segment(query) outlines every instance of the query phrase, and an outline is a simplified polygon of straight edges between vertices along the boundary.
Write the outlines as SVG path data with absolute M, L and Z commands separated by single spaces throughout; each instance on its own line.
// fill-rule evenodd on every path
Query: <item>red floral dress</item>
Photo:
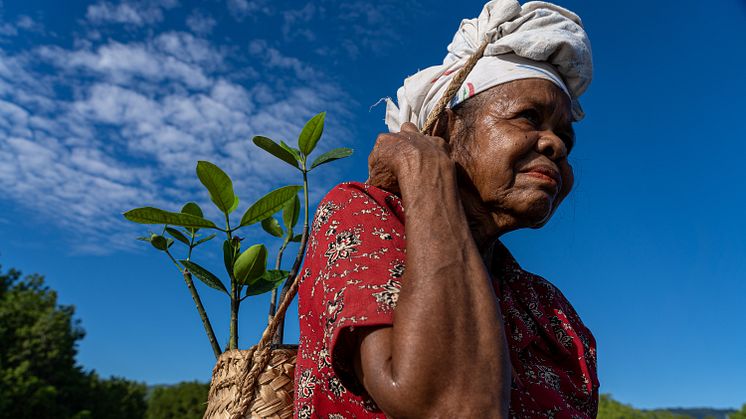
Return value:
M 406 249 L 403 206 L 399 197 L 375 187 L 355 182 L 339 184 L 320 203 L 314 219 L 299 290 L 300 345 L 296 370 L 295 417 L 301 419 L 386 418 L 353 374 L 351 345 L 342 331 L 365 326 L 391 325 L 405 267 Z M 596 418 L 598 405 L 598 387 L 595 340 L 561 292 L 545 279 L 522 270 L 505 247 L 498 243 L 493 252 L 491 274 L 506 326 L 513 372 L 510 408 L 510 418 Z

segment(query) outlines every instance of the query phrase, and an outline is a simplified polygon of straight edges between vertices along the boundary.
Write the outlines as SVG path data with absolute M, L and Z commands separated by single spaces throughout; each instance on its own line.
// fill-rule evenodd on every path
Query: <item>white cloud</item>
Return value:
M 26 15 L 20 15 L 17 20 L 16 26 L 21 29 L 29 31 L 38 32 L 43 32 L 43 25 L 39 22 Z
M 147 44 L 137 43 L 124 44 L 113 41 L 99 47 L 95 50 L 83 49 L 71 51 L 55 46 L 38 48 L 38 52 L 41 57 L 53 63 L 65 71 L 75 73 L 79 71 L 93 73 L 115 83 L 126 84 L 140 82 L 160 83 L 166 81 L 179 82 L 192 89 L 206 88 L 213 82 L 199 63 L 208 67 L 221 64 L 222 56 L 210 50 L 209 46 L 202 40 L 197 40 L 188 34 L 166 33 Z
M 227 0 L 227 6 L 229 11 L 235 19 L 241 20 L 246 17 L 259 12 L 266 14 L 270 13 L 270 12 L 266 5 L 264 0 Z
M 205 14 L 198 10 L 194 10 L 186 19 L 186 25 L 195 33 L 199 35 L 206 35 L 211 33 L 216 24 L 216 20 L 209 15 Z
M 174 0 L 163 0 L 161 1 L 123 1 L 117 4 L 107 1 L 103 1 L 88 7 L 86 13 L 86 17 L 89 22 L 97 25 L 109 23 L 125 24 L 135 26 L 142 26 L 154 24 L 163 20 L 163 9 L 168 9 L 177 6 L 178 2 Z
M 3 22 L 2 14 L 0 13 L 0 36 L 13 37 L 17 36 L 20 31 L 24 31 L 42 33 L 44 32 L 44 28 L 41 23 L 26 15 L 19 15 L 15 22 Z M 3 5 L 0 2 L 0 7 Z
M 243 203 L 241 209 L 273 187 L 288 182 L 292 169 L 251 144 L 253 134 L 293 141 L 307 118 L 322 110 L 331 111 L 323 147 L 333 146 L 342 138 L 352 137 L 342 121 L 350 119 L 350 102 L 323 74 L 295 57 L 290 57 L 258 40 L 254 52 L 263 58 L 251 72 L 241 68 L 240 78 L 226 51 L 185 32 L 165 32 L 134 42 L 76 43 L 73 49 L 50 45 L 15 54 L 0 51 L 0 151 L 0 191 L 3 198 L 66 230 L 75 252 L 104 252 L 100 243 L 107 242 L 116 249 L 134 246 L 132 238 L 145 230 L 122 220 L 121 211 L 148 204 L 176 211 L 186 200 L 196 200 L 211 207 L 193 172 L 197 159 L 212 160 L 230 174 Z M 330 186 L 318 179 L 315 194 Z

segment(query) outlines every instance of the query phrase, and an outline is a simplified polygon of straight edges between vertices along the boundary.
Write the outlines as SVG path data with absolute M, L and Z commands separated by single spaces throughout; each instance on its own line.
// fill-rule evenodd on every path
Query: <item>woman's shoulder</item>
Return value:
M 394 201 L 401 201 L 397 195 L 372 185 L 366 183 L 355 181 L 347 181 L 338 184 L 329 190 L 329 191 L 321 201 L 321 203 L 332 200 L 344 200 L 352 198 L 369 198 Z
M 403 217 L 404 213 L 400 197 L 392 193 L 385 190 L 369 184 L 355 181 L 343 182 L 333 187 L 322 199 L 319 204 L 317 211 L 317 216 L 323 215 L 330 212 L 335 212 L 348 213 L 351 211 L 357 211 L 357 215 L 364 215 L 373 213 L 377 211 L 384 213 L 392 213 L 403 221 Z

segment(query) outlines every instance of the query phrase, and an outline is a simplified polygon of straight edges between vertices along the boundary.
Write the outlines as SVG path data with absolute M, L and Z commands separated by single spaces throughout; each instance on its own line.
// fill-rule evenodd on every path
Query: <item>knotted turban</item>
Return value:
M 448 48 L 448 53 L 441 64 L 427 68 L 407 78 L 397 92 L 398 105 L 388 98 L 385 121 L 390 131 L 398 132 L 402 123 L 409 121 L 421 128 L 430 112 L 444 93 L 453 78 L 485 40 L 489 38 L 489 44 L 453 99 L 449 102 L 449 107 L 453 108 L 476 94 L 502 83 L 524 78 L 542 78 L 553 82 L 565 91 L 571 99 L 574 120 L 580 120 L 584 115 L 577 98 L 587 89 L 592 77 L 592 63 L 590 42 L 578 16 L 571 11 L 550 3 L 538 1 L 527 2 L 522 6 L 515 0 L 492 0 L 486 4 L 477 18 L 463 20 Z

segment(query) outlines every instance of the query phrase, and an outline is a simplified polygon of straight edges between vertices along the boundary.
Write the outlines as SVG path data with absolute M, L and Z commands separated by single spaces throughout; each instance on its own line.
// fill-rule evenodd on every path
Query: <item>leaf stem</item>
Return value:
M 281 304 L 299 272 L 300 266 L 303 259 L 308 238 L 309 226 L 309 203 L 308 182 L 305 158 L 302 163 L 304 202 L 304 207 L 305 211 L 304 216 L 304 223 L 300 245 L 293 266 L 280 294 L 279 300 Z M 273 343 L 280 344 L 283 342 L 284 334 L 284 319 L 279 325 L 276 333 L 273 339 Z
M 194 301 L 212 348 L 216 359 L 220 356 L 222 352 L 217 342 L 211 323 L 202 303 L 201 299 L 194 285 L 191 274 L 188 270 L 184 269 L 180 265 L 167 249 L 165 252 L 183 275 L 187 287 Z
M 230 331 L 228 349 L 238 349 L 238 314 L 240 306 L 240 295 L 241 287 L 237 282 L 231 269 L 229 269 L 229 276 L 231 289 L 230 294 L 231 301 L 230 308 Z M 232 263 L 234 262 L 235 256 L 235 249 L 233 246 L 233 242 L 232 230 L 230 226 L 229 216 L 227 212 L 225 212 L 226 230 L 227 237 L 233 253 Z
M 292 237 L 292 230 L 288 229 L 286 237 L 281 247 L 278 252 L 275 267 L 276 270 L 280 270 L 283 254 L 289 242 Z M 274 316 L 276 311 L 277 297 L 277 288 L 274 288 L 271 293 L 271 298 L 269 311 L 268 318 L 268 325 Z
M 190 230 L 190 239 L 189 248 L 186 260 L 190 260 L 193 248 L 194 248 L 194 246 L 195 232 L 192 230 Z

